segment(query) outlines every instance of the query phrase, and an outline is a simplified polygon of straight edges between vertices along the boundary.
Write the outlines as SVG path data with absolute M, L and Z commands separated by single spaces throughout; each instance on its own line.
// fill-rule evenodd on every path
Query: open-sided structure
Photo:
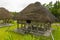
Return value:
M 51 26 L 51 23 L 56 22 L 56 19 L 55 16 L 52 15 L 51 12 L 47 8 L 41 5 L 41 3 L 40 2 L 32 3 L 28 5 L 27 7 L 23 9 L 22 11 L 17 14 L 14 19 L 17 20 L 17 23 L 18 23 L 17 27 L 19 29 L 19 24 L 21 24 L 21 27 L 25 27 L 26 29 L 29 30 L 28 32 L 30 32 L 31 30 L 35 30 L 36 31 L 36 30 L 42 30 L 42 31 L 45 31 L 47 30 L 50 29 Z M 29 29 L 30 29 L 30 30 Z M 37 33 L 37 32 L 36 32 Z
M 10 22 L 8 21 L 13 18 L 11 17 L 13 16 L 9 11 L 2 7 L 0 7 L 0 20 L 3 20 L 4 23 Z

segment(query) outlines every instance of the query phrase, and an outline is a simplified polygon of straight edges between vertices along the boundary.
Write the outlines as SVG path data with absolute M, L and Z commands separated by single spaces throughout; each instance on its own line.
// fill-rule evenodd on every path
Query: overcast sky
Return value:
M 0 7 L 3 7 L 9 10 L 9 11 L 13 11 L 18 12 L 20 11 L 28 5 L 28 4 L 33 3 L 37 1 L 41 2 L 41 4 L 47 3 L 47 4 L 52 1 L 54 3 L 57 1 L 55 0 L 0 0 Z

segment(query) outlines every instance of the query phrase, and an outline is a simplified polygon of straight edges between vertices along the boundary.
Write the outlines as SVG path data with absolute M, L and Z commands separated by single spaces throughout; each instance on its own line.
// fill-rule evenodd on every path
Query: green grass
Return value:
M 54 31 L 52 32 L 55 39 L 56 40 L 60 40 L 60 24 L 59 26 L 53 25 L 52 24 L 52 28 L 54 28 Z
M 35 36 L 31 34 L 25 34 L 25 35 L 13 32 L 10 30 L 14 30 L 17 26 L 15 22 L 14 25 L 9 27 L 4 27 L 0 28 L 0 40 L 52 40 L 51 36 L 49 37 L 39 36 Z M 53 31 L 53 33 L 55 40 L 60 40 L 60 27 L 56 27 L 56 25 L 52 25 L 52 28 L 56 29 Z M 7 30 L 8 30 L 8 31 L 7 32 Z

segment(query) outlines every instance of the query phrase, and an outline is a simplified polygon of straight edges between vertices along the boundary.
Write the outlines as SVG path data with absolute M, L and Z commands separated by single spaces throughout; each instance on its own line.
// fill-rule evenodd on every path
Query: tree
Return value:
M 45 6 L 50 10 L 53 15 L 59 19 L 60 19 L 60 2 L 58 1 L 56 1 L 53 5 L 51 1 L 49 4 L 45 4 L 44 6 Z

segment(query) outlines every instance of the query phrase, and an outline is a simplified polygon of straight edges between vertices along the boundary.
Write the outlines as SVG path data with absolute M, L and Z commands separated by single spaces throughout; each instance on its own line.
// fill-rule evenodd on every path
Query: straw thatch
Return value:
M 0 20 L 7 19 L 11 19 L 12 17 L 12 15 L 9 11 L 2 7 L 0 7 Z
M 49 10 L 45 7 L 40 4 L 40 2 L 35 2 L 37 3 L 32 3 L 30 4 L 20 12 L 18 12 L 20 13 L 15 16 L 15 19 L 20 20 L 28 20 L 41 22 L 55 22 L 56 20 L 55 16 L 53 16 Z

